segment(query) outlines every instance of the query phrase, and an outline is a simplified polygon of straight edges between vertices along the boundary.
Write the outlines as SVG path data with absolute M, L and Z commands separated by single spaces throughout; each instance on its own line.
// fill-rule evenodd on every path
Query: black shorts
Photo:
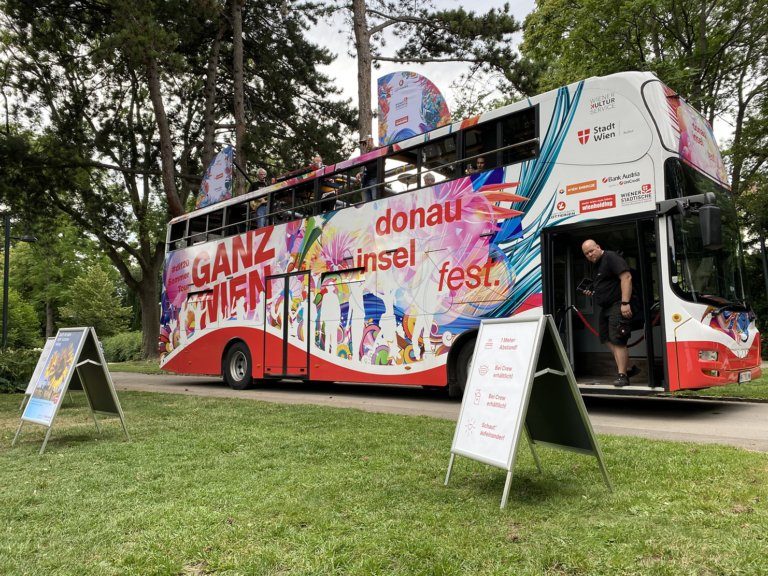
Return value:
M 619 301 L 606 308 L 601 308 L 599 316 L 599 337 L 601 343 L 610 342 L 614 344 L 624 346 L 627 344 L 631 331 L 631 319 L 624 318 L 621 313 L 621 305 Z

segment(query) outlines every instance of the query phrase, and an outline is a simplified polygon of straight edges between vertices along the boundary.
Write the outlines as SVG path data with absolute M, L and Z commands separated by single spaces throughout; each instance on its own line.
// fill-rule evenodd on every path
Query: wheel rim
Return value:
M 230 362 L 230 373 L 233 379 L 237 381 L 243 380 L 246 374 L 247 361 L 244 353 L 238 350 L 233 356 Z

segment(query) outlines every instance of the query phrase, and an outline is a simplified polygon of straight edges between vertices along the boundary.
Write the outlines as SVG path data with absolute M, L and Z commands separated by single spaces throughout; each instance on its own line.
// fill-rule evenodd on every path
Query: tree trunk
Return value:
M 147 359 L 158 357 L 158 345 L 160 318 L 160 311 L 157 269 L 155 272 L 142 278 L 137 291 L 139 296 L 141 311 L 142 341 L 142 358 Z
M 358 127 L 359 136 L 358 140 L 362 141 L 372 134 L 371 73 L 372 60 L 370 42 L 370 37 L 367 24 L 365 0 L 352 0 L 353 16 L 353 24 L 357 57 L 358 81 L 358 106 L 359 110 Z
M 54 322 L 54 309 L 50 302 L 46 300 L 45 305 L 46 323 L 45 334 L 46 338 L 51 337 L 55 335 L 54 331 L 55 327 Z
M 173 217 L 182 215 L 185 211 L 181 204 L 175 182 L 175 175 L 173 145 L 168 120 L 164 106 L 157 62 L 152 58 L 146 63 L 149 90 L 160 138 L 161 169 L 163 186 L 168 203 L 169 211 Z
M 242 16 L 243 0 L 233 0 L 232 5 L 233 33 L 233 58 L 234 106 L 235 134 L 236 138 L 235 159 L 241 170 L 247 174 L 247 160 L 245 150 L 246 127 L 245 118 L 244 93 L 243 50 L 243 39 Z M 246 182 L 243 177 L 239 177 L 235 180 L 238 184 L 234 195 L 240 195 L 246 191 Z
M 206 82 L 203 95 L 204 93 L 205 104 L 203 122 L 203 136 L 202 167 L 205 171 L 214 157 L 215 131 L 215 111 L 216 89 L 216 81 L 218 74 L 219 57 L 222 39 L 224 31 L 224 24 L 222 23 L 217 32 L 217 35 L 211 48 L 211 53 L 208 63 L 206 73 Z

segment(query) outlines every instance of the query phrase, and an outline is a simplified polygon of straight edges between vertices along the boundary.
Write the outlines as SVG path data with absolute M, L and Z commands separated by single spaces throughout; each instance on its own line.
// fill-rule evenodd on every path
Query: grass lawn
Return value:
M 159 367 L 158 360 L 149 360 L 145 361 L 132 361 L 108 363 L 109 370 L 112 372 L 123 372 L 147 374 L 166 374 Z
M 726 386 L 715 387 L 703 390 L 699 390 L 680 392 L 675 393 L 676 396 L 697 396 L 717 398 L 738 398 L 748 400 L 755 400 L 768 401 L 768 370 L 764 370 L 761 378 L 742 384 L 733 384 Z
M 9 447 L 18 423 L 19 395 L 0 395 L 0 575 L 140 575 L 318 575 L 663 574 L 765 574 L 768 543 L 768 455 L 719 446 L 682 444 L 606 436 L 599 438 L 616 491 L 607 493 L 594 458 L 544 448 L 540 450 L 544 474 L 538 474 L 527 446 L 521 445 L 508 507 L 498 510 L 506 472 L 458 456 L 449 487 L 443 485 L 455 423 L 448 421 L 317 407 L 144 393 L 120 393 L 132 442 L 125 442 L 118 421 L 105 421 L 101 437 L 96 434 L 81 393 L 59 412 L 45 456 L 37 457 L 45 429 L 26 423 L 16 448 Z

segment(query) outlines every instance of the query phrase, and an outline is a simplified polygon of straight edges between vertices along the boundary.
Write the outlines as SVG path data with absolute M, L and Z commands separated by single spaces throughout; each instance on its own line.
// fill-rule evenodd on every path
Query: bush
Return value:
M 142 331 L 135 331 L 133 332 L 124 332 L 102 339 L 103 346 L 105 357 L 108 362 L 120 362 L 137 360 L 141 360 L 142 344 Z
M 38 360 L 42 351 L 41 349 L 9 349 L 5 350 L 0 350 L 0 392 L 5 393 L 19 391 L 24 391 L 33 373 Z

